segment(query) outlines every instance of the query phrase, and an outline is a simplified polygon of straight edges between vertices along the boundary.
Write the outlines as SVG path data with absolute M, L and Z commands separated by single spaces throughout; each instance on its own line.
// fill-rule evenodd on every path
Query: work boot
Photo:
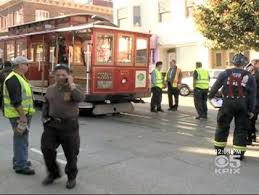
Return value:
M 26 165 L 29 167 L 32 165 L 31 161 L 27 161 Z M 16 167 L 15 162 L 13 165 L 13 168 L 15 171 Z
M 158 111 L 154 109 L 151 109 L 151 112 L 153 112 L 157 113 Z
M 66 187 L 67 189 L 71 189 L 75 187 L 76 185 L 76 179 L 68 179 L 67 184 L 66 182 Z
M 256 142 L 256 133 L 252 133 L 251 138 L 252 142 Z
M 242 151 L 241 153 L 238 151 L 234 151 L 233 155 L 235 155 L 237 156 L 233 158 L 236 159 L 237 159 L 241 161 L 244 160 L 245 156 L 244 155 L 245 152 Z
M 61 176 L 59 173 L 55 175 L 54 176 L 50 174 L 42 181 L 42 185 L 46 186 L 51 184 L 57 179 L 61 177 Z
M 35 175 L 35 173 L 34 169 L 32 169 L 28 167 L 29 168 L 22 169 L 18 169 L 14 171 L 18 174 L 29 175 Z
M 164 110 L 162 109 L 157 109 L 158 112 L 164 112 Z

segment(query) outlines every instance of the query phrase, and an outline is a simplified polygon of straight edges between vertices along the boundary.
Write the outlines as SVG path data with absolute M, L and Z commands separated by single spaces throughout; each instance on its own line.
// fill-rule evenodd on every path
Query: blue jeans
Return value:
M 29 132 L 27 131 L 22 135 L 17 135 L 15 132 L 15 130 L 17 126 L 17 120 L 20 118 L 11 118 L 9 119 L 14 132 L 13 139 L 13 166 L 15 170 L 20 170 L 28 168 L 28 162 L 27 164 L 28 158 L 28 149 L 29 143 L 28 139 L 29 135 Z M 28 123 L 28 127 L 30 127 L 31 117 L 32 116 L 27 116 Z

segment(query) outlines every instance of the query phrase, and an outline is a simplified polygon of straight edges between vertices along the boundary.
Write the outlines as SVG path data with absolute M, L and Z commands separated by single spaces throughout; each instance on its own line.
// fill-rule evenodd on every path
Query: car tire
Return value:
M 180 95 L 182 96 L 186 96 L 190 95 L 191 91 L 189 87 L 186 85 L 182 85 L 180 88 Z

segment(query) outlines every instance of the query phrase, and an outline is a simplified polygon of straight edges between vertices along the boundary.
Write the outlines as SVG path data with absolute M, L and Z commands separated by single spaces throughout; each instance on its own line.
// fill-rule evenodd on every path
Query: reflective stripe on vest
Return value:
M 202 89 L 208 89 L 209 87 L 209 74 L 207 70 L 201 68 L 197 68 L 199 69 L 196 69 L 198 75 L 198 79 L 197 79 L 195 87 Z
M 180 68 L 176 67 L 177 68 L 176 71 L 175 75 L 172 81 L 170 81 L 172 86 L 173 87 L 177 87 L 177 86 L 179 82 L 179 78 L 181 70 Z M 165 78 L 166 82 L 167 81 L 168 75 L 170 72 L 170 67 L 167 71 Z
M 155 69 L 156 77 L 156 79 L 155 86 L 161 88 L 162 90 L 163 86 L 163 78 L 162 74 L 159 70 Z
M 22 106 L 25 113 L 26 114 L 32 115 L 35 111 L 33 104 L 32 92 L 31 87 L 27 80 L 20 75 L 16 73 L 13 70 L 7 77 L 4 82 L 3 90 L 3 94 L 4 112 L 4 116 L 8 118 L 12 118 L 19 117 L 19 114 L 15 108 L 11 103 L 10 96 L 9 98 L 9 93 L 6 86 L 6 81 L 12 77 L 12 76 L 16 76 L 21 86 L 21 91 L 22 99 L 21 106 Z

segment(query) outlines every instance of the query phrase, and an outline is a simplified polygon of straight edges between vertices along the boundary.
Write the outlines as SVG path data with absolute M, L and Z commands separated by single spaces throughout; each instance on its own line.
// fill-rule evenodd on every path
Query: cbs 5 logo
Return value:
M 225 168 L 229 166 L 229 167 L 234 168 L 239 168 L 241 164 L 239 159 L 235 159 L 240 156 L 238 155 L 230 155 L 229 157 L 222 155 L 215 157 L 215 165 L 219 168 Z

